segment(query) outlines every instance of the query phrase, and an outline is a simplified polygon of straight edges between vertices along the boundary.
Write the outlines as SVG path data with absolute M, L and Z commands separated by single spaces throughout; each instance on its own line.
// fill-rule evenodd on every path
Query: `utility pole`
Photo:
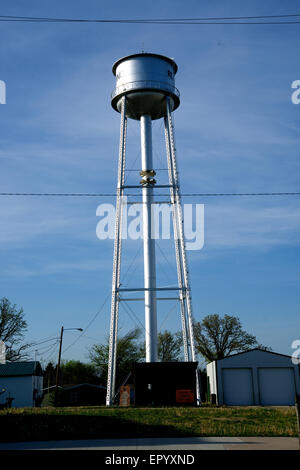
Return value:
M 61 359 L 62 344 L 63 338 L 63 334 L 65 330 L 77 330 L 82 332 L 84 330 L 81 328 L 70 328 L 64 329 L 63 325 L 61 329 L 60 340 L 59 351 L 58 358 L 58 362 L 56 372 L 56 381 L 55 392 L 54 401 L 55 407 L 57 404 L 57 396 L 59 380 L 60 367 Z
M 61 359 L 61 355 L 63 336 L 64 328 L 62 325 L 61 329 L 60 340 L 59 350 L 57 367 L 56 372 L 56 381 L 55 394 L 54 401 L 55 407 L 57 404 L 57 396 L 59 379 L 60 365 Z

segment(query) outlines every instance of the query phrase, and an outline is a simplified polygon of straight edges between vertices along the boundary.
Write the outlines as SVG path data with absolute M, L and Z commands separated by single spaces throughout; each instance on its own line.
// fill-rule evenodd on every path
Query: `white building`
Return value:
M 254 349 L 249 351 L 232 355 L 223 359 L 217 360 L 207 364 L 208 390 L 210 397 L 214 394 L 218 405 L 270 405 L 295 405 L 295 394 L 300 395 L 300 381 L 298 365 L 293 364 L 292 357 L 259 349 Z
M 35 361 L 26 361 L 22 362 L 15 362 L 0 364 L 0 408 L 2 408 L 10 405 L 13 407 L 33 407 L 37 405 L 42 397 L 43 379 L 41 366 L 39 362 Z

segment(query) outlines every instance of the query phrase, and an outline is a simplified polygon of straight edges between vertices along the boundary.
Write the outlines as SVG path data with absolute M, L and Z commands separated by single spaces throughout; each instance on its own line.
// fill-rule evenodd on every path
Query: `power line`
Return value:
M 29 196 L 36 197 L 115 197 L 118 195 L 115 193 L 29 193 L 7 192 L 1 192 L 0 196 L 14 197 L 12 196 L 21 197 L 25 197 Z M 249 193 L 182 193 L 181 196 L 184 197 L 224 197 L 231 196 L 235 197 L 248 196 L 299 196 L 300 192 L 253 192 Z M 126 194 L 127 197 L 137 197 L 142 195 L 140 194 L 132 194 Z M 156 194 L 156 196 L 169 196 L 169 194 L 165 193 L 163 194 Z
M 28 350 L 28 353 L 33 354 L 33 352 L 37 353 L 39 355 L 43 355 L 48 353 L 48 351 L 52 350 L 59 342 L 59 340 L 57 340 L 50 345 L 50 346 L 48 345 L 43 347 L 39 349 L 32 348 Z
M 291 196 L 300 195 L 300 192 L 267 192 L 263 193 L 190 193 L 182 194 L 180 195 L 186 197 L 195 196 L 199 196 L 208 197 L 215 196 L 213 197 L 234 196 L 284 196 L 286 195 Z
M 54 351 L 56 355 L 58 349 L 57 347 L 59 344 L 59 340 L 57 340 L 57 342 L 53 345 L 51 350 L 49 355 L 48 353 L 46 357 L 42 357 L 44 358 L 43 359 L 45 363 L 50 361 L 48 360 L 52 357 L 53 360 L 55 361 L 54 357 L 53 359 Z M 43 356 L 46 354 L 44 353 L 43 353 Z
M 102 196 L 100 197 L 112 196 L 116 196 L 116 193 L 64 193 L 10 193 L 2 192 L 1 194 L 0 192 L 0 196 L 39 196 L 52 197 L 50 196 L 61 197 L 65 196 L 68 197 L 95 197 Z
M 100 308 L 94 316 L 83 330 L 81 334 L 68 346 L 63 350 L 63 354 L 64 353 L 76 344 L 78 340 L 82 337 L 87 330 L 96 319 L 98 316 L 102 311 L 111 294 L 109 293 L 106 297 L 103 303 Z
M 125 24 L 170 24 L 179 25 L 177 24 L 190 25 L 192 24 L 197 25 L 209 25 L 226 24 L 230 25 L 239 24 L 255 24 L 259 25 L 264 24 L 300 24 L 300 21 L 274 21 L 276 19 L 299 18 L 300 14 L 289 14 L 285 15 L 271 15 L 249 16 L 219 17 L 186 18 L 172 18 L 150 19 L 107 19 L 63 18 L 37 17 L 18 16 L 6 15 L 0 15 L 0 22 L 27 22 L 68 23 L 97 23 L 108 24 L 112 23 Z M 250 20 L 264 20 L 262 21 L 248 21 Z
M 36 346 L 41 344 L 55 340 L 57 340 L 60 338 L 58 337 L 52 337 L 52 338 L 44 340 L 40 342 L 35 342 L 31 343 L 32 348 L 31 349 Z

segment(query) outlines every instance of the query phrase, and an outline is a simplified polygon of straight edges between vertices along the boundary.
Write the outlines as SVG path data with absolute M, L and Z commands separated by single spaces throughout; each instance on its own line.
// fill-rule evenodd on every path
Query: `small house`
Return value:
M 13 407 L 30 407 L 39 406 L 41 402 L 43 393 L 42 389 L 43 385 L 43 378 L 42 369 L 40 363 L 36 361 L 22 361 L 18 362 L 7 362 L 4 364 L 0 364 L 0 408 Z
M 97 385 L 86 383 L 81 384 L 64 386 L 60 393 L 60 401 L 61 405 L 66 406 L 85 406 L 89 405 L 94 406 L 105 405 L 106 389 L 104 386 Z

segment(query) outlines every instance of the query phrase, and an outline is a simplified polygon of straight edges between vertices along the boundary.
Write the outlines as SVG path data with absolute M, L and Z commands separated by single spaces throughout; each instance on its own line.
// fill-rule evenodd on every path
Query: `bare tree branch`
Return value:
M 6 297 L 0 298 L 0 339 L 6 344 L 6 356 L 7 360 L 12 361 L 26 360 L 29 357 L 26 351 L 31 345 L 29 344 L 20 344 L 24 338 L 24 334 L 27 329 L 27 324 L 24 318 L 24 313 L 22 308 L 18 308 L 15 304 L 12 304 Z

